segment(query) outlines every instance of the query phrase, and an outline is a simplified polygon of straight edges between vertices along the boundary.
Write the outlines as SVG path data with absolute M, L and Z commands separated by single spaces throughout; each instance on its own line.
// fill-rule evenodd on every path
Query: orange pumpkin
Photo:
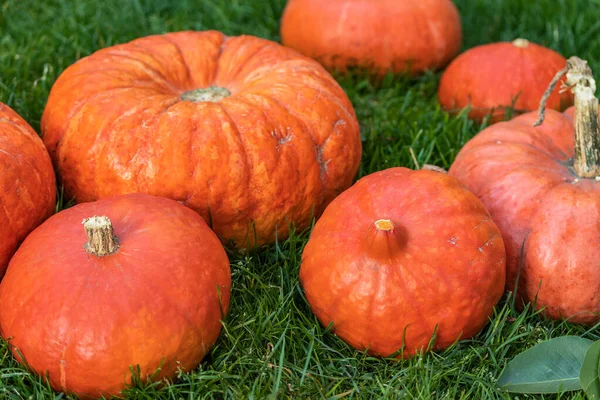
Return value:
M 438 91 L 438 98 L 443 108 L 451 112 L 456 112 L 468 106 L 470 118 L 481 122 L 486 116 L 491 115 L 491 122 L 497 122 L 507 118 L 508 108 L 517 114 L 538 109 L 539 100 L 558 70 L 565 65 L 566 59 L 558 53 L 548 48 L 530 42 L 524 39 L 517 39 L 512 42 L 502 42 L 483 45 L 470 49 L 453 60 L 442 75 Z M 548 108 L 562 110 L 573 104 L 573 95 L 569 92 L 560 93 L 558 88 L 552 92 L 547 104 Z
M 356 66 L 369 68 L 374 73 L 383 74 L 389 71 L 397 73 L 407 72 L 418 73 L 428 69 L 436 69 L 444 66 L 458 53 L 461 46 L 462 36 L 460 16 L 451 0 L 326 0 L 289 0 L 283 14 L 281 22 L 281 33 L 282 43 L 318 60 L 327 68 L 343 70 Z
M 285 238 L 292 221 L 299 229 L 308 226 L 312 216 L 320 214 L 327 203 L 351 184 L 360 163 L 361 145 L 358 123 L 352 105 L 343 90 L 318 63 L 276 43 L 251 36 L 227 37 L 216 31 L 182 32 L 147 37 L 101 50 L 67 68 L 54 84 L 42 120 L 43 139 L 59 172 L 67 196 L 74 196 L 77 202 L 87 202 L 111 195 L 139 192 L 171 198 L 182 202 L 199 213 L 224 240 L 233 240 L 241 247 L 247 248 Z
M 153 379 L 173 378 L 180 368 L 185 371 L 195 368 L 217 340 L 221 327 L 221 319 L 228 310 L 231 280 L 228 258 L 219 240 L 198 214 L 173 200 L 141 194 L 130 194 L 77 205 L 54 215 L 30 234 L 11 260 L 4 279 L 0 284 L 0 330 L 3 337 L 10 340 L 15 357 L 39 374 L 48 374 L 52 388 L 86 397 L 116 395 L 131 379 L 129 367 L 139 365 L 141 380 L 161 369 Z
M 41 140 L 34 130 L 14 111 L 5 104 L 0 103 L 0 205 L 0 253 L 0 279 L 4 273 L 10 259 L 21 242 L 29 233 L 53 213 L 56 200 L 56 187 L 55 176 L 49 156 Z
M 481 202 L 455 179 L 443 173 L 423 170 L 415 171 L 404 168 L 392 168 L 364 177 L 330 204 L 316 224 L 302 256 L 300 279 L 312 310 L 325 327 L 333 322 L 333 332 L 354 347 L 375 355 L 388 356 L 403 348 L 402 356 L 407 357 L 426 347 L 437 330 L 434 349 L 443 349 L 459 339 L 466 339 L 478 333 L 486 323 L 503 292 L 505 276 L 505 252 L 501 234 Z
M 600 238 L 600 177 L 600 132 L 598 128 L 598 101 L 594 98 L 595 83 L 587 66 L 579 59 L 573 58 L 569 60 L 570 71 L 566 83 L 580 92 L 575 98 L 575 121 L 571 119 L 572 112 L 563 114 L 549 109 L 542 125 L 534 128 L 538 113 L 527 113 L 512 120 L 491 126 L 477 135 L 461 149 L 449 171 L 481 199 L 502 231 L 507 250 L 507 289 L 513 291 L 518 284 L 518 297 L 528 302 L 534 302 L 549 318 L 560 319 L 569 317 L 571 322 L 600 323 L 600 254 L 597 249 Z

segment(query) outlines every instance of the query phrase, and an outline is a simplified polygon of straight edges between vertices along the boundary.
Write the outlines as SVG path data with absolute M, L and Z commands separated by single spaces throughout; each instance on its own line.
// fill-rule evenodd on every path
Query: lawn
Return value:
M 546 321 L 531 311 L 515 313 L 508 296 L 501 301 L 489 325 L 474 339 L 461 342 L 444 351 L 398 362 L 376 359 L 355 351 L 321 327 L 309 309 L 298 280 L 301 252 L 310 232 L 296 232 L 290 239 L 249 255 L 230 254 L 233 276 L 232 301 L 220 340 L 198 369 L 167 386 L 150 383 L 133 387 L 126 392 L 127 399 L 273 398 L 324 399 L 402 398 L 411 399 L 509 399 L 518 398 L 495 389 L 495 382 L 506 363 L 516 354 L 545 339 L 566 334 L 580 335 L 595 340 L 600 338 L 598 329 Z M 74 61 L 103 47 L 151 34 L 190 29 L 216 29 L 230 35 L 250 34 L 279 41 L 278 27 L 285 0 L 46 0 L 1 0 L 0 8 L 0 100 L 15 109 L 38 131 L 40 118 L 51 86 L 61 72 Z M 378 82 L 372 82 L 359 74 L 337 77 L 352 100 L 361 124 L 364 151 L 359 177 L 381 169 L 396 166 L 416 167 L 410 152 L 412 147 L 419 164 L 428 163 L 448 168 L 461 146 L 482 128 L 461 115 L 452 118 L 441 110 L 435 97 L 440 74 L 431 73 L 415 79 L 389 76 Z M 566 56 L 577 55 L 587 60 L 600 77 L 600 0 L 457 0 L 463 23 L 465 49 L 484 43 L 522 37 L 557 50 Z M 56 394 L 39 378 L 28 373 L 13 360 L 5 344 L 0 344 L 0 399 L 46 399 L 71 397 Z M 540 396 L 518 395 L 519 399 L 546 398 L 583 399 L 583 393 Z

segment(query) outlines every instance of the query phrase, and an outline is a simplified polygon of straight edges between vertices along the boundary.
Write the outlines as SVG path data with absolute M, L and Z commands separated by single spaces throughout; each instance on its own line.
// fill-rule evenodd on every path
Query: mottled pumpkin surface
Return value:
M 59 172 L 67 197 L 74 196 L 77 202 L 91 201 L 111 195 L 138 192 L 168 197 L 182 202 L 197 211 L 224 240 L 234 240 L 241 248 L 261 245 L 287 236 L 289 223 L 294 222 L 301 228 L 307 226 L 312 215 L 318 215 L 333 198 L 350 185 L 358 169 L 361 155 L 359 128 L 352 105 L 339 85 L 318 63 L 274 42 L 250 36 L 227 37 L 216 31 L 195 32 L 187 31 L 147 37 L 100 50 L 67 68 L 53 86 L 41 123 L 44 141 Z M 195 89 L 218 88 L 212 98 L 201 100 Z
M 316 225 L 302 255 L 300 279 L 312 310 L 325 327 L 333 322 L 333 332 L 357 349 L 367 349 L 371 354 L 389 356 L 404 347 L 403 356 L 410 356 L 420 349 L 425 349 L 436 331 L 435 349 L 445 348 L 457 340 L 471 337 L 482 330 L 503 292 L 505 279 L 505 250 L 500 232 L 481 202 L 454 178 L 442 173 L 430 171 L 415 171 L 404 168 L 392 168 L 364 177 L 330 204 Z
M 579 178 L 572 169 L 572 159 L 574 152 L 573 108 L 563 114 L 549 109 L 543 124 L 535 129 L 532 125 L 538 116 L 535 112 L 522 115 L 511 121 L 497 124 L 484 130 L 467 143 L 459 153 L 449 172 L 460 180 L 482 200 L 502 232 L 507 252 L 507 290 L 514 290 L 518 278 L 518 293 L 525 301 L 536 302 L 538 308 L 546 307 L 543 313 L 552 318 L 570 318 L 570 322 L 597 323 L 600 319 L 595 313 L 600 312 L 600 274 L 598 270 L 600 263 L 600 183 L 595 179 Z M 523 255 L 521 269 L 518 275 L 522 251 Z
M 469 49 L 452 61 L 442 75 L 438 90 L 438 98 L 444 109 L 455 112 L 470 106 L 469 117 L 479 121 L 491 114 L 491 122 L 497 122 L 505 119 L 509 107 L 517 114 L 537 110 L 541 98 L 557 72 L 566 66 L 566 59 L 560 54 L 553 50 L 523 39 L 517 39 L 512 42 L 499 42 L 482 45 Z M 562 111 L 573 104 L 573 95 L 569 90 L 559 93 L 562 84 L 558 83 L 547 102 L 546 108 Z
M 196 367 L 215 342 L 220 332 L 222 314 L 228 311 L 231 281 L 228 258 L 219 240 L 197 213 L 172 200 L 140 194 L 131 194 L 78 205 L 54 215 L 28 236 L 11 261 L 0 287 L 0 330 L 4 338 L 10 339 L 16 359 L 25 362 L 39 374 L 48 373 L 53 389 L 96 397 L 102 394 L 117 394 L 131 379 L 129 366 L 139 365 L 142 379 L 162 368 L 154 378 L 174 377 L 178 368 L 187 371 Z M 83 247 L 88 240 L 81 220 L 94 216 L 108 216 L 120 245 L 116 253 L 102 257 L 91 254 Z
M 329 69 L 344 69 L 355 66 L 366 67 L 377 73 L 383 74 L 390 71 L 400 73 L 408 71 L 418 73 L 428 69 L 435 69 L 445 66 L 458 52 L 461 46 L 462 36 L 460 16 L 451 0 L 443 0 L 289 0 L 283 14 L 281 24 L 281 37 L 284 44 L 318 60 Z
M 0 102 L 0 277 L 2 277 L 10 259 L 14 253 L 17 247 L 30 232 L 53 213 L 56 199 L 56 185 L 54 173 L 49 156 L 41 140 L 35 131 L 14 110 Z

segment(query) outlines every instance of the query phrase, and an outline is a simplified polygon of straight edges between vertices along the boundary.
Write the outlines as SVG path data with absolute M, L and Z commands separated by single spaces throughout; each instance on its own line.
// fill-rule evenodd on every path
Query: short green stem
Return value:
M 210 87 L 197 89 L 185 92 L 181 95 L 181 99 L 185 101 L 200 102 L 217 102 L 231 95 L 231 93 L 228 89 L 223 87 L 212 86 Z

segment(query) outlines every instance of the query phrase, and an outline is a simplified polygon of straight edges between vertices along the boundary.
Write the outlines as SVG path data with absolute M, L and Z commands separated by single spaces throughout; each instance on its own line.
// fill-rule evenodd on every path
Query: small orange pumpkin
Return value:
M 0 273 L 0 279 L 4 273 L 10 259 L 21 242 L 29 233 L 53 213 L 56 201 L 56 181 L 50 158 L 41 140 L 35 131 L 18 114 L 5 104 L 0 103 L 0 205 Z
M 161 369 L 153 379 L 173 378 L 180 367 L 185 372 L 196 367 L 217 340 L 221 327 L 221 319 L 228 309 L 231 281 L 228 258 L 219 240 L 198 214 L 173 200 L 141 194 L 130 194 L 77 205 L 52 216 L 29 235 L 12 259 L 0 287 L 0 332 L 5 339 L 9 339 L 15 357 L 39 374 L 48 374 L 52 388 L 86 397 L 117 395 L 131 380 L 130 366 L 139 365 L 141 380 Z
M 512 42 L 502 42 L 483 45 L 472 48 L 455 58 L 442 75 L 438 91 L 438 99 L 445 110 L 455 112 L 470 106 L 469 117 L 480 122 L 491 113 L 491 123 L 506 119 L 508 108 L 517 114 L 537 109 L 541 97 L 557 71 L 565 65 L 566 59 L 558 53 L 550 49 L 522 39 L 517 39 Z M 548 99 L 547 108 L 562 110 L 573 104 L 573 95 L 569 92 L 559 93 L 557 88 Z
M 44 141 L 58 170 L 66 195 L 82 203 L 112 195 L 139 192 L 171 198 L 182 202 L 199 213 L 223 240 L 232 240 L 243 249 L 285 238 L 292 222 L 301 230 L 339 193 L 351 184 L 360 164 L 361 144 L 358 122 L 351 103 L 341 87 L 318 63 L 274 42 L 250 36 L 228 37 L 216 31 L 197 32 L 190 31 L 151 36 L 103 49 L 77 62 L 64 71 L 53 86 L 41 123 Z
M 459 13 L 451 0 L 351 0 L 289 0 L 283 14 L 281 25 L 281 36 L 283 44 L 298 50 L 302 53 L 316 59 L 329 69 L 333 70 L 356 66 L 369 68 L 373 73 L 382 74 L 389 72 L 401 73 L 406 72 L 419 73 L 428 69 L 437 69 L 446 65 L 459 51 L 462 39 L 461 23 Z
M 461 149 L 449 171 L 481 199 L 502 231 L 507 251 L 507 289 L 513 291 L 518 284 L 518 298 L 536 304 L 548 318 L 558 319 L 569 318 L 569 322 L 593 324 L 600 322 L 600 253 L 597 248 L 600 241 L 600 132 L 598 126 L 598 100 L 594 97 L 595 85 L 591 72 L 584 61 L 574 57 L 568 60 L 567 85 L 575 88 L 575 119 L 571 109 L 564 114 L 549 109 L 542 125 L 534 128 L 538 113 L 527 113 L 512 120 L 491 126 L 477 135 Z
M 466 339 L 478 333 L 486 323 L 503 292 L 505 276 L 505 252 L 501 234 L 481 202 L 455 179 L 443 173 L 423 170 L 415 171 L 404 168 L 392 168 L 364 177 L 330 204 L 316 224 L 302 256 L 300 279 L 312 310 L 325 327 L 333 322 L 333 332 L 356 349 L 365 350 L 374 355 L 389 356 L 403 348 L 402 356 L 407 357 L 426 347 L 437 330 L 434 349 L 443 349 L 459 339 Z

